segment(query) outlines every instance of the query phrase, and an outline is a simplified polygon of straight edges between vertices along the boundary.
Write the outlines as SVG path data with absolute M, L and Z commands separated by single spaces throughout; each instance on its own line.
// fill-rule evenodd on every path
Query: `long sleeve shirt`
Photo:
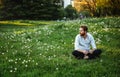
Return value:
M 74 43 L 75 50 L 84 50 L 89 51 L 90 49 L 90 44 L 94 50 L 95 48 L 96 50 L 96 46 L 95 41 L 93 37 L 90 33 L 87 33 L 87 37 L 85 38 L 79 34 L 76 36 L 75 41 L 75 45 Z

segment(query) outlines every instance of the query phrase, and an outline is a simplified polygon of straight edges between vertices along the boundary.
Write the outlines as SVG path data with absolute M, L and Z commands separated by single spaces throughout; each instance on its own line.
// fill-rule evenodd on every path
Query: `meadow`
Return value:
M 58 21 L 48 21 L 22 20 L 0 21 L 0 77 L 120 77 L 120 25 L 120 17 L 107 17 L 105 18 L 88 18 L 80 20 Z M 100 57 L 100 58 L 95 59 L 91 60 L 78 60 L 73 57 L 71 53 L 74 49 L 74 41 L 75 37 L 79 32 L 79 25 L 84 24 L 88 25 L 89 31 L 94 37 L 97 45 L 97 48 L 101 49 L 103 51 Z

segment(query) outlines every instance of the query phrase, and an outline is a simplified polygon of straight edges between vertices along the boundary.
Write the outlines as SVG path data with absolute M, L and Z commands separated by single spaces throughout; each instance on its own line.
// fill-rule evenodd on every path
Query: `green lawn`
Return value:
M 111 17 L 107 18 L 89 18 L 81 20 L 63 21 L 58 21 L 60 22 L 54 21 L 44 21 L 24 20 L 4 21 L 0 21 L 0 76 L 3 77 L 120 77 L 120 25 L 120 17 Z M 89 31 L 95 38 L 98 49 L 102 49 L 103 53 L 102 52 L 101 57 L 93 60 L 78 60 L 73 57 L 71 53 L 74 49 L 74 41 L 75 37 L 79 32 L 79 26 L 82 24 L 87 24 L 89 28 Z

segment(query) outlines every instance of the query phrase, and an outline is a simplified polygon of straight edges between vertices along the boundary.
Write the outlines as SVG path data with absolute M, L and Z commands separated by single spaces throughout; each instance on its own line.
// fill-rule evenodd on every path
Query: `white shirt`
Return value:
M 95 48 L 96 50 L 96 46 L 95 41 L 93 37 L 90 33 L 87 33 L 87 37 L 85 38 L 79 34 L 76 36 L 75 41 L 75 50 L 81 49 L 79 50 L 85 50 L 89 51 L 90 49 L 90 44 L 94 50 Z

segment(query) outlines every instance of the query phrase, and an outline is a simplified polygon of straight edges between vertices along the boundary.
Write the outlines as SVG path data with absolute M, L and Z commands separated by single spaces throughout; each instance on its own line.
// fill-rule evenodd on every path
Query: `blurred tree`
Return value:
M 83 12 L 81 11 L 86 11 L 91 12 L 89 13 L 93 16 L 107 16 L 116 15 L 120 15 L 120 8 L 119 3 L 120 5 L 120 0 L 74 0 L 76 4 L 75 3 L 75 8 L 80 9 L 77 11 Z
M 76 10 L 73 6 L 72 8 L 72 5 L 68 5 L 65 9 L 67 19 L 68 18 L 73 19 L 78 17 L 78 15 Z
M 96 0 L 75 0 L 75 4 L 74 5 L 76 9 L 80 12 L 85 11 L 90 12 L 91 16 L 92 15 L 96 12 Z
M 120 0 L 109 0 L 109 3 L 111 7 L 112 5 L 112 10 L 111 11 L 113 15 L 120 15 Z
M 0 10 L 0 19 L 44 19 L 42 20 L 47 19 L 56 19 L 64 17 L 61 15 L 63 14 L 60 14 L 62 10 L 61 8 L 63 7 L 59 4 L 59 1 L 61 0 L 3 0 L 2 2 L 3 6 Z
M 85 0 L 86 4 L 86 9 L 87 7 L 90 12 L 91 12 L 92 16 L 95 14 L 96 10 L 96 0 Z
M 103 16 L 116 15 L 120 15 L 120 8 L 119 3 L 120 5 L 120 0 L 97 0 L 96 12 L 98 15 L 99 16 Z

